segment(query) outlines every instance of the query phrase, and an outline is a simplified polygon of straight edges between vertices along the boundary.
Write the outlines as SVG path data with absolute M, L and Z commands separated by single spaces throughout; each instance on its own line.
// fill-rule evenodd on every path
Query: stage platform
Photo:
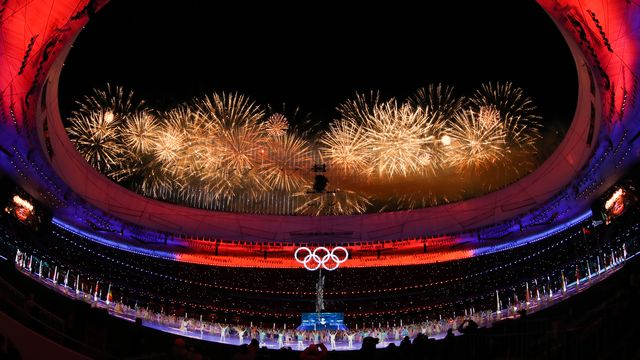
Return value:
M 313 331 L 314 330 L 325 330 L 332 331 L 341 330 L 346 331 L 348 329 L 344 323 L 344 313 L 328 312 L 314 312 L 312 313 L 302 313 L 301 325 L 297 327 L 297 330 Z

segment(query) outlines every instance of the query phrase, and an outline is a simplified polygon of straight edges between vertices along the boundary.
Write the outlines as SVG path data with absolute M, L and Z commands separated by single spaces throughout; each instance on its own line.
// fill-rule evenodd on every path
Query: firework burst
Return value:
M 189 107 L 183 105 L 164 114 L 164 119 L 165 129 L 172 133 L 176 134 L 180 133 L 180 137 L 176 139 L 180 142 L 180 148 L 175 159 L 172 160 L 166 159 L 164 165 L 168 165 L 168 170 L 172 171 L 177 181 L 184 186 L 200 180 L 200 176 L 205 166 L 202 160 L 201 154 L 205 148 L 215 145 L 208 141 L 211 129 L 206 122 L 201 118 L 197 112 L 192 111 Z
M 270 188 L 289 192 L 294 191 L 299 191 L 307 182 L 309 175 L 309 171 L 313 164 L 310 145 L 301 138 L 293 134 L 287 134 L 282 136 L 271 138 L 267 140 L 265 148 L 265 156 L 261 165 L 262 173 L 266 181 Z
M 296 107 L 292 108 L 288 107 L 283 103 L 277 106 L 267 105 L 267 113 L 272 114 L 281 114 L 287 120 L 287 126 L 286 133 L 296 133 L 298 136 L 313 142 L 324 129 L 323 122 L 313 118 L 309 112 L 305 112 L 301 107 Z
M 85 159 L 98 170 L 118 181 L 126 179 L 128 184 L 144 195 L 167 201 L 220 210 L 267 213 L 292 213 L 310 215 L 349 215 L 377 209 L 401 209 L 430 206 L 462 197 L 445 185 L 438 190 L 439 179 L 456 175 L 461 178 L 470 170 L 496 174 L 507 168 L 516 174 L 533 158 L 540 135 L 535 106 L 522 90 L 508 84 L 485 85 L 469 100 L 453 96 L 453 88 L 440 84 L 421 89 L 407 101 L 381 99 L 379 93 L 359 94 L 337 107 L 341 116 L 319 135 L 317 122 L 296 118 L 299 108 L 293 113 L 269 110 L 270 116 L 265 120 L 265 110 L 250 99 L 240 94 L 214 94 L 165 112 L 148 111 L 133 101 L 133 94 L 118 86 L 96 91 L 79 102 L 80 108 L 72 114 L 68 131 L 71 139 Z M 310 189 L 314 172 L 321 172 L 331 178 L 333 190 L 319 191 Z M 408 195 L 388 191 L 383 187 L 411 184 L 417 190 Z M 370 202 L 378 198 L 376 206 Z
M 117 115 L 129 114 L 139 109 L 144 105 L 144 101 L 138 102 L 134 101 L 134 95 L 133 91 L 126 92 L 122 86 L 113 86 L 107 83 L 107 87 L 105 90 L 97 89 L 93 89 L 92 94 L 86 96 L 80 101 L 76 101 L 76 103 L 79 107 L 77 112 L 88 114 L 96 111 L 111 112 Z
M 330 165 L 336 168 L 344 174 L 351 173 L 361 174 L 366 172 L 370 165 L 369 152 L 370 141 L 364 129 L 352 121 L 345 120 L 341 120 L 331 124 L 330 128 L 320 139 L 322 155 L 328 161 Z
M 365 130 L 370 143 L 370 155 L 372 160 L 370 164 L 369 172 L 388 177 L 399 175 L 405 176 L 413 174 L 423 173 L 425 166 L 434 166 L 438 162 L 432 158 L 436 155 L 431 146 L 435 139 L 434 128 L 436 123 L 434 117 L 421 109 L 417 109 L 408 104 L 399 104 L 394 99 L 385 103 L 380 104 L 373 109 L 373 114 L 365 124 Z
M 263 183 L 256 178 L 261 160 L 261 151 L 267 138 L 262 119 L 265 113 L 261 108 L 248 98 L 237 94 L 227 94 L 223 93 L 205 97 L 203 101 L 196 103 L 200 118 L 208 123 L 209 133 L 216 147 L 220 164 L 218 172 L 225 175 L 231 184 L 238 184 L 248 181 L 259 184 Z M 267 188 L 264 184 L 259 188 Z
M 478 111 L 477 116 L 479 122 L 481 127 L 487 128 L 491 128 L 497 126 L 503 126 L 500 123 L 500 113 L 495 107 L 491 106 L 481 106 Z
M 156 132 L 158 128 L 158 124 L 155 116 L 146 111 L 134 113 L 126 118 L 124 127 L 121 131 L 124 144 L 132 151 L 135 153 L 142 154 L 149 153 L 154 145 Z
M 337 109 L 341 115 L 341 118 L 354 124 L 362 126 L 364 124 L 370 121 L 374 116 L 374 110 L 380 106 L 383 102 L 381 101 L 379 93 L 373 92 L 368 95 L 362 94 L 356 94 L 354 99 L 351 99 L 339 105 Z
M 506 133 L 503 125 L 499 122 L 489 126 L 481 120 L 477 113 L 471 110 L 466 110 L 457 114 L 448 131 L 448 136 L 452 139 L 446 155 L 450 164 L 463 172 L 467 170 L 472 169 L 477 171 L 481 169 L 497 163 L 505 157 L 506 140 Z
M 433 113 L 439 121 L 443 121 L 451 119 L 454 115 L 462 110 L 467 105 L 467 98 L 455 96 L 454 87 L 439 83 L 437 84 L 430 84 L 426 87 L 418 89 L 416 93 L 410 98 L 410 102 L 414 107 L 423 109 L 423 111 Z
M 175 125 L 176 124 L 163 124 L 157 132 L 153 148 L 153 152 L 158 162 L 168 165 L 168 167 L 182 156 L 182 151 L 186 144 L 185 141 L 185 134 L 183 129 Z
M 254 126 L 260 123 L 264 116 L 264 110 L 249 98 L 238 94 L 214 93 L 213 95 L 205 97 L 202 101 L 198 101 L 195 105 L 200 115 L 203 119 L 208 119 L 210 123 L 223 129 L 246 126 Z
M 541 138 L 540 133 L 540 125 L 538 121 L 541 118 L 536 113 L 537 108 L 529 97 L 525 96 L 523 89 L 514 86 L 510 81 L 504 84 L 497 83 L 484 84 L 474 95 L 471 99 L 471 102 L 480 113 L 484 109 L 491 109 L 499 114 L 499 121 L 503 123 L 506 131 L 506 141 L 509 147 L 513 149 L 520 149 L 526 151 L 531 155 L 536 152 L 536 143 Z
M 257 125 L 249 125 L 245 126 L 240 126 L 219 130 L 215 135 L 215 141 L 219 146 L 219 155 L 226 172 L 236 174 L 240 176 L 249 170 L 259 167 L 261 158 L 261 152 L 264 148 L 265 138 L 261 127 Z
M 71 125 L 68 130 L 70 138 L 76 147 L 86 160 L 91 165 L 98 170 L 107 173 L 113 171 L 118 165 L 121 160 L 122 147 L 118 140 L 118 123 L 111 112 L 107 111 L 95 111 L 90 113 L 77 113 L 70 119 Z
M 270 116 L 267 120 L 265 124 L 265 130 L 268 135 L 272 137 L 278 137 L 282 136 L 286 134 L 288 129 L 289 129 L 289 125 L 287 120 L 285 116 L 279 113 L 275 113 Z

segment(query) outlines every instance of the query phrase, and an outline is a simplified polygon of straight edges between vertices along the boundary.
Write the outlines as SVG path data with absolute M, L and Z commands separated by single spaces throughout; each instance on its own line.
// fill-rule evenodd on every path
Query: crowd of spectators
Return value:
M 480 309 L 496 308 L 496 289 L 505 307 L 526 297 L 526 287 L 530 295 L 554 293 L 562 289 L 563 283 L 575 281 L 576 277 L 592 273 L 623 257 L 621 243 L 614 241 L 610 229 L 595 229 L 587 236 L 582 229 L 591 227 L 587 221 L 548 238 L 528 245 L 501 252 L 455 261 L 427 265 L 361 268 L 346 268 L 327 274 L 324 289 L 327 311 L 345 312 L 350 319 L 362 319 L 366 322 L 409 321 L 428 318 L 449 317 Z M 69 272 L 67 280 L 70 287 L 78 281 L 79 289 L 90 293 L 98 281 L 102 298 L 106 297 L 106 286 L 110 283 L 115 299 L 131 306 L 138 305 L 178 315 L 189 312 L 235 323 L 248 316 L 260 321 L 270 322 L 274 320 L 294 325 L 300 313 L 314 311 L 316 274 L 300 269 L 272 269 L 212 267 L 159 259 L 106 247 L 56 227 L 45 233 L 35 233 L 3 218 L 2 226 L 5 242 L 43 262 L 44 276 L 51 278 L 55 272 L 60 283 Z
M 573 282 L 573 292 L 578 294 L 576 280 L 587 281 L 606 269 L 623 263 L 628 255 L 639 252 L 639 208 L 634 205 L 608 225 L 597 225 L 588 220 L 540 241 L 500 252 L 453 261 L 426 265 L 371 268 L 346 268 L 327 274 L 325 293 L 328 311 L 344 311 L 350 331 L 295 331 L 300 312 L 313 310 L 316 274 L 300 269 L 274 269 L 210 267 L 160 259 L 106 247 L 55 226 L 35 231 L 6 216 L 0 218 L 0 254 L 7 258 L 15 256 L 17 268 L 44 283 L 52 283 L 52 278 L 71 295 L 79 275 L 79 298 L 95 307 L 96 283 L 100 284 L 98 296 L 104 304 L 109 286 L 113 291 L 110 311 L 132 320 L 137 318 L 178 329 L 185 334 L 206 334 L 218 337 L 225 333 L 229 343 L 239 343 L 239 334 L 244 332 L 246 342 L 256 341 L 228 353 L 238 358 L 266 357 L 261 345 L 282 341 L 282 356 L 293 356 L 286 348 L 291 347 L 311 357 L 331 353 L 333 336 L 344 347 L 351 337 L 363 355 L 370 351 L 380 354 L 422 353 L 428 348 L 438 348 L 446 354 L 443 345 L 435 345 L 433 337 L 443 337 L 443 344 L 458 342 L 456 334 L 483 334 L 497 320 L 496 307 L 507 317 L 514 316 L 521 310 L 547 307 Z M 24 299 L 27 309 L 41 309 L 36 313 L 52 322 L 53 328 L 65 329 L 66 320 L 55 315 L 51 308 L 43 309 L 31 295 Z M 201 352 L 177 339 L 173 346 L 174 357 L 197 356 Z M 327 351 L 318 346 L 308 345 L 325 343 Z M 377 343 L 383 350 L 370 350 Z
M 254 333 L 255 338 L 242 346 L 209 343 L 155 331 L 106 315 L 103 309 L 93 307 L 83 301 L 70 303 L 69 298 L 52 296 L 51 291 L 37 282 L 29 280 L 13 268 L 13 273 L 8 272 L 10 262 L 0 262 L 0 308 L 7 312 L 6 300 L 10 293 L 6 287 L 5 278 L 17 289 L 28 292 L 28 296 L 22 296 L 24 308 L 30 315 L 21 320 L 40 333 L 51 336 L 51 331 L 41 327 L 43 323 L 51 323 L 41 315 L 50 311 L 54 317 L 63 321 L 62 330 L 75 341 L 65 340 L 64 345 L 90 356 L 104 358 L 184 359 L 267 359 L 271 358 L 294 359 L 324 358 L 329 359 L 401 359 L 512 358 L 573 358 L 578 359 L 594 357 L 633 358 L 640 354 L 632 339 L 638 335 L 638 328 L 627 329 L 620 324 L 634 322 L 635 300 L 640 293 L 640 286 L 637 261 L 630 263 L 612 277 L 592 288 L 544 311 L 510 320 L 497 322 L 489 329 L 483 322 L 476 325 L 470 321 L 455 323 L 443 322 L 447 334 L 440 342 L 419 327 L 414 329 L 414 337 L 407 336 L 397 343 L 393 333 L 389 334 L 389 339 L 382 348 L 379 337 L 368 336 L 351 352 L 335 352 L 331 350 L 330 339 L 318 340 L 325 345 L 305 344 L 305 350 L 297 353 L 295 344 L 283 346 L 281 350 L 268 350 L 260 345 L 260 332 Z M 19 349 L 7 347 L 0 349 L 0 354 L 20 358 Z M 624 236 L 628 229 L 621 229 L 616 235 Z M 141 316 L 146 309 L 139 308 Z M 37 339 L 32 341 L 37 347 Z

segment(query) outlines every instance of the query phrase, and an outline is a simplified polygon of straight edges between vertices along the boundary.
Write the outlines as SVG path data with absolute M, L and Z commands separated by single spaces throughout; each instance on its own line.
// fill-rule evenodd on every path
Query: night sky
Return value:
M 336 117 L 335 106 L 357 92 L 380 90 L 384 97 L 405 97 L 427 83 L 444 82 L 456 86 L 460 94 L 469 94 L 486 81 L 511 81 L 523 88 L 539 107 L 548 131 L 565 128 L 572 117 L 575 108 L 577 85 L 575 65 L 562 37 L 542 8 L 533 1 L 474 2 L 470 4 L 457 2 L 435 7 L 429 1 L 420 4 L 394 3 L 345 8 L 341 5 L 316 2 L 294 5 L 234 3 L 223 7 L 203 1 L 135 1 L 113 0 L 91 20 L 76 42 L 67 60 L 62 74 L 60 97 L 63 114 L 72 109 L 74 101 L 95 87 L 103 87 L 108 82 L 131 89 L 155 109 L 166 109 L 192 98 L 216 91 L 237 91 L 248 95 L 262 104 L 272 104 L 278 109 L 284 102 L 289 110 L 299 106 L 316 121 L 327 122 Z

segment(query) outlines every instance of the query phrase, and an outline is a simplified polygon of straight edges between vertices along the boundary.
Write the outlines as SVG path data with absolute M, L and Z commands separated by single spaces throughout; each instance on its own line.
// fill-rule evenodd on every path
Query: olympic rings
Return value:
M 346 248 L 339 246 L 330 251 L 325 247 L 317 247 L 312 251 L 306 247 L 299 247 L 294 253 L 294 257 L 296 261 L 304 265 L 307 270 L 313 271 L 317 270 L 322 266 L 325 270 L 332 271 L 338 268 L 340 264 L 345 262 L 347 259 L 349 254 Z M 342 258 L 336 255 L 336 250 L 341 251 L 345 254 Z M 300 251 L 304 251 L 308 254 L 301 258 L 299 256 Z M 326 265 L 330 260 L 335 266 Z

